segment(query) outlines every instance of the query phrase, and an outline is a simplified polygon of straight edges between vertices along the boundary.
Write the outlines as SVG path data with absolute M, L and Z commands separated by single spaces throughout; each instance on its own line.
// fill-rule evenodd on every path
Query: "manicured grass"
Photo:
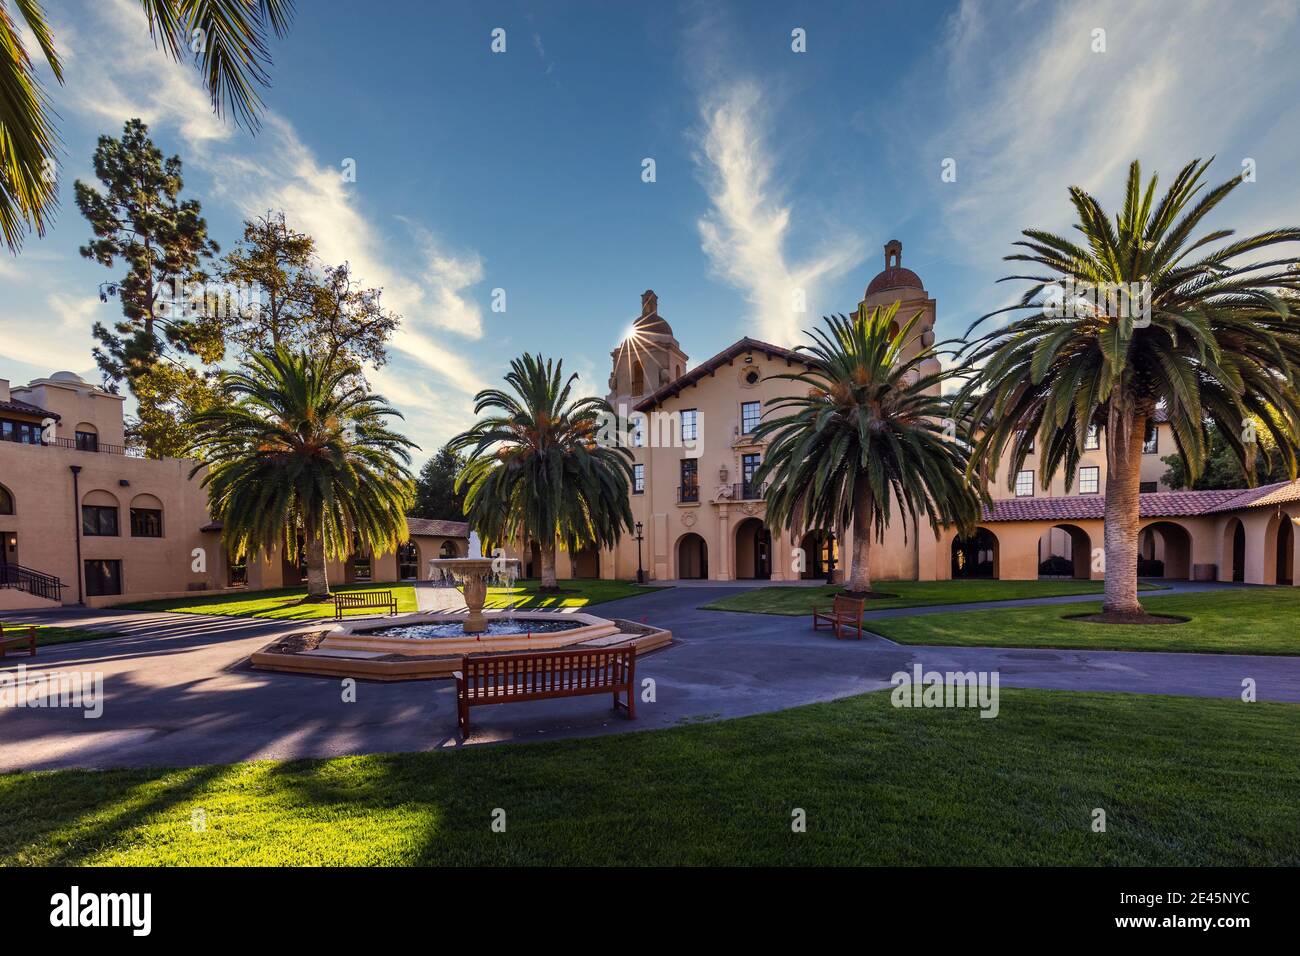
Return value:
M 37 647 L 86 641 L 119 636 L 119 631 L 41 625 L 37 625 Z M 28 625 L 7 624 L 6 629 L 7 636 L 19 635 L 25 637 Z M 7 657 L 19 658 L 26 652 L 21 648 L 10 648 L 7 653 Z
M 485 606 L 489 609 L 513 607 L 517 610 L 579 608 L 628 597 L 658 589 L 640 586 L 632 582 L 616 580 L 579 579 L 558 581 L 562 593 L 558 595 L 539 594 L 540 580 L 519 580 L 511 589 L 490 587 Z
M 1067 616 L 1100 611 L 1100 603 L 1087 602 L 1075 604 L 932 614 L 869 621 L 870 630 L 900 643 L 910 644 L 1164 651 L 1281 655 L 1300 655 L 1300 589 L 1283 587 L 1144 597 L 1142 603 L 1150 613 L 1190 617 L 1187 623 L 1172 625 L 1108 625 L 1069 620 Z
M 118 605 L 117 609 L 170 612 L 282 619 L 309 619 L 334 616 L 334 605 L 333 601 L 305 602 L 306 588 L 292 588 L 161 600 Z M 333 591 L 374 590 L 392 590 L 396 599 L 399 612 L 413 612 L 417 610 L 414 588 L 409 583 L 378 583 L 331 586 Z M 372 615 L 378 612 L 374 609 L 356 609 L 345 614 Z
M 0 775 L 0 865 L 288 864 L 569 865 L 741 864 L 782 865 L 891 864 L 1300 865 L 1300 817 L 1293 810 L 1300 779 L 1300 708 L 1293 705 L 1134 695 L 1003 690 L 997 719 L 981 719 L 976 710 L 895 710 L 884 692 L 743 719 L 603 737 L 441 752 L 164 770 L 72 771 Z M 795 807 L 806 812 L 806 833 L 791 832 Z M 1092 832 L 1095 808 L 1106 812 L 1106 833 Z M 491 829 L 496 810 L 505 811 L 506 832 Z
M 1102 592 L 1102 581 L 1062 580 L 1009 581 L 989 580 L 915 581 L 895 581 L 879 582 L 875 586 L 880 592 L 898 595 L 893 598 L 875 598 L 867 600 L 866 609 L 871 610 L 1098 593 Z M 707 609 L 798 616 L 810 615 L 813 605 L 828 607 L 834 596 L 844 591 L 842 584 L 818 587 L 774 586 L 741 592 L 703 606 Z M 1142 584 L 1143 589 L 1159 586 Z

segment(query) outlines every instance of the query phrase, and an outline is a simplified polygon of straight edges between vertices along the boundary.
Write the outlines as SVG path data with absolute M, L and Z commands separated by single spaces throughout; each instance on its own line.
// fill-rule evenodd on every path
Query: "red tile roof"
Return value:
M 1142 494 L 1138 497 L 1140 517 L 1190 517 L 1225 512 L 1250 507 L 1270 506 L 1300 499 L 1300 481 L 1286 481 L 1251 489 L 1235 489 L 1200 491 L 1173 491 Z M 1067 497 L 1019 498 L 998 501 L 984 509 L 984 520 L 989 522 L 1044 520 L 1101 520 L 1104 516 L 1104 495 L 1080 495 Z

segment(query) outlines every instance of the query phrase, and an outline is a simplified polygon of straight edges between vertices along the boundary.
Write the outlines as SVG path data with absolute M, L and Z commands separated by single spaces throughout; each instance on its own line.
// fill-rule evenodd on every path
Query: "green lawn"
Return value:
M 512 589 L 490 587 L 485 605 L 487 609 L 513 607 L 517 610 L 538 609 L 579 608 L 635 595 L 658 589 L 638 585 L 632 582 L 613 580 L 581 579 L 558 581 L 563 594 L 555 595 L 543 595 L 539 593 L 540 580 L 518 580 Z
M 41 625 L 37 625 L 37 647 L 86 641 L 119 636 L 119 631 Z M 7 624 L 6 629 L 7 636 L 26 636 L 27 625 Z M 7 657 L 20 657 L 26 653 L 22 648 L 10 648 L 7 653 Z
M 116 609 L 155 611 L 282 619 L 308 619 L 334 616 L 334 602 L 305 602 L 306 588 L 293 588 L 180 598 L 118 605 Z M 333 591 L 376 590 L 391 590 L 395 595 L 399 612 L 413 612 L 418 610 L 413 586 L 408 583 L 390 583 L 380 583 L 331 586 Z M 344 614 L 373 615 L 376 609 L 358 609 Z
M 743 719 L 594 738 L 438 752 L 163 770 L 68 771 L 0 775 L 0 864 L 77 865 L 257 864 L 613 865 L 712 864 L 793 865 L 877 864 L 1300 865 L 1300 816 L 1293 811 L 1300 780 L 1300 708 L 1292 705 L 1136 695 L 1007 690 L 997 719 L 981 719 L 974 710 L 898 710 L 884 692 Z M 806 811 L 806 833 L 791 832 L 793 809 Z M 1106 812 L 1106 833 L 1092 832 L 1093 809 Z M 490 828 L 497 808 L 506 812 L 504 834 Z
M 1004 581 L 995 580 L 901 581 L 879 582 L 876 586 L 879 591 L 898 597 L 869 599 L 866 606 L 868 610 L 937 605 L 1096 593 L 1101 593 L 1102 581 L 1061 580 Z M 799 616 L 810 615 L 813 605 L 828 606 L 835 595 L 843 591 L 842 584 L 818 587 L 774 586 L 744 591 L 703 606 L 707 609 Z M 1144 584 L 1143 588 L 1158 587 Z
M 1285 587 L 1143 597 L 1143 605 L 1150 613 L 1183 616 L 1192 619 L 1184 624 L 1147 626 L 1094 624 L 1070 619 L 1066 616 L 1099 612 L 1100 603 L 1087 602 L 1075 604 L 931 614 L 869 621 L 870 630 L 900 643 L 914 644 L 1166 651 L 1277 655 L 1300 655 L 1300 589 Z

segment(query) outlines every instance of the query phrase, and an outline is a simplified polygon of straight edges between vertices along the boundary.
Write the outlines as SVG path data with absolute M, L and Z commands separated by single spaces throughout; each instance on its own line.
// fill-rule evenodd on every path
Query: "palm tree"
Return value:
M 201 460 L 190 476 L 207 467 L 202 483 L 208 488 L 212 515 L 223 523 L 223 540 L 229 554 L 269 553 L 279 542 L 292 549 L 300 532 L 305 540 L 309 600 L 329 597 L 326 558 L 344 558 L 358 549 L 376 553 L 394 549 L 409 536 L 405 516 L 413 500 L 413 483 L 409 468 L 411 442 L 386 427 L 387 416 L 402 417 L 381 396 L 371 394 L 355 383 L 354 369 L 319 356 L 283 349 L 252 355 L 244 371 L 221 375 L 224 405 L 189 417 L 197 436 L 191 450 Z
M 1060 467 L 1070 487 L 1090 428 L 1106 433 L 1104 610 L 1120 618 L 1143 613 L 1136 593 L 1141 445 L 1158 406 L 1166 414 L 1190 481 L 1195 481 L 1206 459 L 1211 422 L 1243 462 L 1251 453 L 1253 430 L 1245 426 L 1250 419 L 1263 420 L 1290 475 L 1295 476 L 1300 403 L 1295 376 L 1300 368 L 1300 324 L 1277 293 L 1300 288 L 1294 256 L 1249 255 L 1300 238 L 1300 228 L 1279 228 L 1205 249 L 1235 234 L 1223 228 L 1192 238 L 1199 224 L 1241 181 L 1238 176 L 1198 197 L 1209 161 L 1185 165 L 1158 203 L 1153 203 L 1157 177 L 1143 187 L 1138 161 L 1131 164 L 1122 212 L 1111 222 L 1096 199 L 1077 186 L 1069 189 L 1085 244 L 1041 230 L 1025 230 L 1017 245 L 1030 251 L 1006 256 L 1006 260 L 1036 263 L 1040 274 L 1008 276 L 1033 283 L 1016 304 L 983 317 L 1024 310 L 1030 312 L 969 343 L 970 365 L 983 367 L 967 385 L 962 404 L 983 427 L 972 457 L 972 467 L 992 476 L 1005 449 L 1010 446 L 1010 482 L 1036 437 L 1044 489 Z M 1083 282 L 1105 293 L 1091 304 L 1077 296 Z
M 570 551 L 589 546 L 613 547 L 633 525 L 629 496 L 632 478 L 631 452 L 619 444 L 601 442 L 602 426 L 613 412 L 605 400 L 593 397 L 570 400 L 576 373 L 564 379 L 561 362 L 527 354 L 514 360 L 505 379 L 514 392 L 487 388 L 476 395 L 475 414 L 494 411 L 448 443 L 451 452 L 468 452 L 468 460 L 457 481 L 457 488 L 466 490 L 465 504 L 469 521 L 485 539 L 496 542 L 539 543 L 542 590 L 557 589 L 555 560 L 557 539 Z
M 196 59 L 217 115 L 230 111 L 251 128 L 257 128 L 261 102 L 255 86 L 267 84 L 268 42 L 271 31 L 281 37 L 287 30 L 293 11 L 293 0 L 140 0 L 153 38 L 173 60 Z M 16 253 L 29 226 L 43 236 L 47 217 L 57 198 L 56 179 L 52 175 L 58 150 L 58 137 L 47 96 L 35 74 L 33 52 L 26 49 L 18 24 L 7 9 L 7 0 L 0 0 L 0 232 L 11 251 Z M 63 84 L 62 66 L 46 16 L 37 0 L 15 0 L 14 4 L 58 83 Z
M 806 371 L 772 376 L 805 385 L 806 393 L 769 400 L 768 418 L 755 430 L 755 440 L 772 439 L 755 481 L 769 481 L 766 497 L 768 523 L 797 530 L 852 527 L 854 547 L 848 591 L 865 594 L 871 591 L 870 556 L 873 536 L 881 542 L 896 508 L 914 521 L 923 510 L 932 529 L 953 524 L 968 529 L 977 518 L 979 499 L 966 477 L 966 451 L 950 422 L 950 403 L 939 394 L 943 371 L 922 373 L 922 365 L 939 354 L 935 345 L 921 346 L 910 359 L 903 352 L 920 337 L 913 334 L 919 313 L 899 328 L 896 323 L 898 302 L 887 308 L 825 318 L 826 328 L 807 333 L 815 344 L 801 347 L 812 366 Z

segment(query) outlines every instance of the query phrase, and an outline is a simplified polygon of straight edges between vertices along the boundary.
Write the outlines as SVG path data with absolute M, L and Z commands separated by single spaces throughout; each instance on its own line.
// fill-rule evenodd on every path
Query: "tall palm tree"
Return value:
M 252 129 L 258 125 L 261 102 L 256 87 L 268 83 L 268 41 L 271 33 L 281 36 L 286 32 L 293 12 L 293 0 L 140 0 L 153 38 L 173 60 L 195 59 L 218 116 L 229 110 Z M 56 200 L 55 162 L 58 150 L 58 136 L 47 95 L 35 73 L 35 64 L 6 0 L 0 0 L 0 232 L 11 251 L 17 252 L 27 229 L 33 227 L 43 236 L 47 217 Z M 13 5 L 35 39 L 41 55 L 60 84 L 64 81 L 62 66 L 47 19 L 38 0 L 13 0 Z
M 413 500 L 413 481 L 409 470 L 411 442 L 386 427 L 387 416 L 402 418 L 381 396 L 368 393 L 355 383 L 354 369 L 305 352 L 280 350 L 252 355 L 244 371 L 222 374 L 225 405 L 190 417 L 197 435 L 191 451 L 203 462 L 194 468 L 190 477 L 207 465 L 202 482 L 208 489 L 213 516 L 223 523 L 223 540 L 229 554 L 269 553 L 279 542 L 291 550 L 300 532 L 305 540 L 309 598 L 322 599 L 329 595 L 326 558 L 344 558 L 358 549 L 376 553 L 395 549 L 408 535 L 405 515 Z
M 593 397 L 570 399 L 577 373 L 564 379 L 561 362 L 526 354 L 514 360 L 505 380 L 514 392 L 490 388 L 477 393 L 475 413 L 494 412 L 449 442 L 451 452 L 467 452 L 469 458 L 457 481 L 457 489 L 464 489 L 467 515 L 472 526 L 488 541 L 537 541 L 541 560 L 542 589 L 557 589 L 555 559 L 558 540 L 571 552 L 586 546 L 613 547 L 633 525 L 629 496 L 632 479 L 631 452 L 619 444 L 601 442 L 602 426 L 613 412 L 605 400 Z
M 982 428 L 971 466 L 992 476 L 1005 449 L 1011 447 L 1010 482 L 1036 438 L 1044 487 L 1061 467 L 1070 486 L 1091 427 L 1106 434 L 1104 611 L 1121 616 L 1143 613 L 1137 595 L 1137 546 L 1141 452 L 1146 430 L 1159 406 L 1164 410 L 1191 482 L 1199 475 L 1208 451 L 1208 423 L 1213 423 L 1243 462 L 1252 452 L 1251 419 L 1263 420 L 1290 475 L 1296 474 L 1300 411 L 1296 377 L 1300 367 L 1300 323 L 1278 293 L 1300 288 L 1294 254 L 1281 259 L 1260 251 L 1300 239 L 1300 228 L 1280 228 L 1206 248 L 1234 235 L 1230 229 L 1213 230 L 1192 239 L 1202 220 L 1242 181 L 1238 176 L 1198 197 L 1209 161 L 1187 164 L 1157 203 L 1155 176 L 1143 187 L 1139 163 L 1131 163 L 1122 211 L 1111 221 L 1095 198 L 1076 186 L 1069 189 L 1084 244 L 1038 229 L 1025 230 L 1017 245 L 1030 251 L 1006 256 L 1006 260 L 1036 263 L 1038 274 L 1009 276 L 1032 284 L 1016 304 L 983 317 L 1024 310 L 1030 313 L 973 340 L 967 348 L 970 364 L 983 367 L 968 384 L 962 402 Z M 1086 282 L 1108 293 L 1090 304 L 1062 291 Z M 1146 282 L 1146 302 L 1127 299 L 1116 291 Z
M 922 510 L 933 530 L 953 524 L 969 529 L 978 516 L 979 499 L 966 477 L 966 447 L 950 423 L 950 402 L 938 394 L 943 372 L 922 373 L 922 365 L 938 355 L 937 345 L 920 346 L 914 330 L 919 314 L 898 328 L 898 302 L 887 308 L 825 318 L 826 328 L 807 333 L 814 344 L 801 347 L 812 366 L 806 371 L 772 376 L 806 386 L 806 392 L 769 400 L 767 417 L 755 431 L 755 440 L 772 439 L 755 481 L 767 481 L 767 519 L 772 525 L 800 529 L 853 527 L 853 562 L 847 589 L 860 594 L 871 591 L 870 560 L 872 538 L 881 541 L 896 509 L 914 521 Z M 918 343 L 917 353 L 908 359 L 903 353 L 912 343 Z

